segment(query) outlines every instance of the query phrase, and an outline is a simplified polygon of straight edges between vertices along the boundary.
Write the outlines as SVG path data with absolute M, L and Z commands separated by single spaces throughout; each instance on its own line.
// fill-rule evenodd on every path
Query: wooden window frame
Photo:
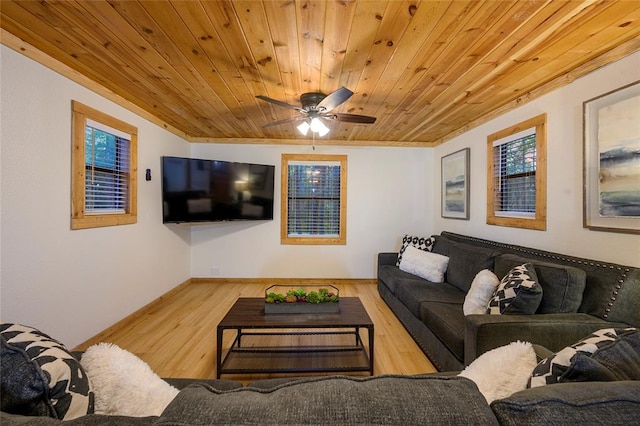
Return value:
M 76 101 L 72 101 L 72 170 L 71 229 L 81 229 L 132 224 L 137 222 L 137 128 L 131 125 Z M 85 179 L 86 175 L 85 158 L 85 130 L 88 118 L 90 119 L 131 135 L 129 150 L 130 150 L 130 167 L 128 180 L 129 188 L 127 207 L 125 213 L 97 214 L 86 214 L 85 209 Z
M 346 245 L 347 237 L 346 217 L 347 205 L 347 155 L 298 154 L 282 154 L 281 167 L 281 244 L 294 245 L 294 244 L 305 245 Z M 295 161 L 307 161 L 311 163 L 332 162 L 340 162 L 340 218 L 339 233 L 338 237 L 288 237 L 288 169 L 289 163 Z
M 547 117 L 545 113 L 522 122 L 487 136 L 487 224 L 492 225 L 513 227 L 536 230 L 546 230 L 546 196 L 547 180 L 546 176 L 547 152 L 546 147 L 547 143 L 546 128 Z M 496 215 L 495 207 L 495 198 L 499 190 L 497 184 L 494 172 L 495 168 L 493 150 L 493 142 L 505 138 L 532 127 L 536 128 L 536 202 L 535 213 L 534 217 L 528 217 Z

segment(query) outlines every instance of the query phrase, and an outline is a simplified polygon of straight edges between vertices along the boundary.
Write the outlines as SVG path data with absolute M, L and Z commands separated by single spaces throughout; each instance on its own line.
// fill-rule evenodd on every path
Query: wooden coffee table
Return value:
M 374 325 L 358 297 L 340 297 L 340 312 L 321 314 L 264 314 L 264 298 L 239 298 L 217 326 L 216 377 L 220 378 L 222 374 L 278 373 L 317 372 L 352 372 L 367 371 L 373 376 L 374 334 Z M 236 334 L 231 346 L 223 357 L 223 335 L 226 330 L 235 330 Z M 360 329 L 366 329 L 368 333 L 368 345 L 365 345 L 360 335 Z

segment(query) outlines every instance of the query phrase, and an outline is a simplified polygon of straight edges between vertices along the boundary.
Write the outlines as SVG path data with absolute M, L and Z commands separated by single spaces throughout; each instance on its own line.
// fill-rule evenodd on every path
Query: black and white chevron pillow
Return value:
M 432 249 L 435 242 L 435 237 L 423 237 L 413 236 L 405 234 L 402 241 L 402 245 L 398 254 L 396 265 L 399 267 L 404 253 L 408 246 L 410 245 L 423 251 L 431 252 Z
M 2 373 L 1 380 L 1 411 L 30 416 L 47 416 L 62 420 L 74 419 L 94 412 L 94 396 L 90 382 L 81 365 L 66 348 L 63 344 L 34 328 L 18 324 L 2 323 L 0 327 Z
M 542 300 L 542 289 L 538 282 L 538 279 L 534 267 L 529 263 L 514 267 L 509 272 L 500 282 L 489 301 L 486 313 L 495 315 L 504 314 L 515 314 L 530 315 L 535 313 Z
M 576 343 L 566 347 L 555 354 L 543 360 L 535 367 L 529 380 L 528 387 L 535 387 L 564 382 L 589 381 L 640 380 L 640 331 L 636 328 L 608 328 L 599 330 Z

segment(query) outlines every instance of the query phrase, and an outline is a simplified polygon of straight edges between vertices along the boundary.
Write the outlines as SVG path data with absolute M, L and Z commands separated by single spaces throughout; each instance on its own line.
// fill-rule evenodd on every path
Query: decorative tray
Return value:
M 334 313 L 339 312 L 339 289 L 332 285 L 306 285 L 302 287 L 294 288 L 283 285 L 274 285 L 269 287 L 265 291 L 265 314 L 291 314 L 296 313 L 300 314 L 313 313 Z

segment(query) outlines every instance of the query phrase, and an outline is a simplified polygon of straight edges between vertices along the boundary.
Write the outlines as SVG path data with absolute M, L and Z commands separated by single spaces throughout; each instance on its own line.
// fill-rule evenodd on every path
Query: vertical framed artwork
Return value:
M 640 233 L 640 80 L 621 88 L 584 102 L 583 106 L 584 124 L 584 227 L 593 230 L 615 232 Z
M 441 216 L 444 218 L 449 218 L 469 220 L 469 162 L 470 148 L 465 148 L 441 158 Z

